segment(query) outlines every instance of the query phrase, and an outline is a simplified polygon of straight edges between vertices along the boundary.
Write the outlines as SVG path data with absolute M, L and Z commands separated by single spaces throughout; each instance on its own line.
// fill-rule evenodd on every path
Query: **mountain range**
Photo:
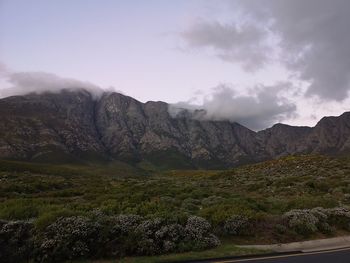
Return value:
M 236 166 L 240 164 L 256 162 L 294 154 L 342 154 L 350 151 L 350 112 L 346 112 L 338 117 L 323 117 L 315 127 L 298 127 L 281 124 L 277 124 L 267 129 L 257 132 L 251 130 L 237 123 L 226 121 L 214 121 L 191 118 L 189 114 L 180 114 L 174 117 L 169 114 L 167 103 L 153 101 L 142 103 L 130 97 L 117 93 L 107 92 L 96 98 L 84 90 L 64 90 L 58 93 L 31 94 L 0 99 L 0 158 L 41 162 L 53 162 L 57 163 L 77 161 L 77 162 L 118 160 L 133 163 L 147 163 L 161 167 L 180 168 L 219 168 Z

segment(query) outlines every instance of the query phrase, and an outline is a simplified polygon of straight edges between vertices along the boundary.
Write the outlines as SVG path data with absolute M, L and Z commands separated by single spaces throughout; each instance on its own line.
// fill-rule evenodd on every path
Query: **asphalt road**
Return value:
M 329 251 L 312 252 L 296 254 L 288 255 L 282 255 L 270 256 L 255 258 L 233 259 L 232 260 L 228 259 L 222 260 L 204 261 L 202 262 L 215 263 L 350 263 L 350 247 L 345 249 L 341 249 Z

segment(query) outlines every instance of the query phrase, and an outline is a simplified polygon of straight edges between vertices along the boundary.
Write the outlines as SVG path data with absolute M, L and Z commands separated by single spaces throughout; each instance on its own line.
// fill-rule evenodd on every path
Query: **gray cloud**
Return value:
M 247 68 L 263 66 L 268 60 L 268 54 L 272 54 L 272 50 L 278 50 L 280 55 L 278 61 L 283 63 L 288 69 L 297 74 L 299 78 L 308 84 L 307 96 L 316 95 L 321 99 L 341 101 L 348 97 L 350 86 L 350 36 L 349 32 L 350 18 L 349 12 L 350 8 L 350 0 L 344 0 L 234 0 L 228 2 L 232 7 L 232 17 L 236 15 L 238 9 L 243 15 L 245 23 L 241 26 L 236 22 L 229 24 L 221 24 L 215 21 L 211 22 L 201 21 L 185 30 L 181 35 L 187 45 L 195 48 L 211 47 L 216 51 L 216 55 L 222 59 L 228 61 L 242 63 Z M 276 42 L 270 42 L 271 38 L 280 40 Z
M 0 97 L 5 97 L 17 95 L 23 95 L 31 93 L 37 93 L 52 92 L 56 93 L 66 89 L 69 90 L 75 90 L 82 89 L 86 90 L 91 93 L 95 97 L 99 97 L 103 92 L 103 90 L 97 86 L 88 82 L 85 82 L 73 79 L 63 78 L 53 74 L 41 72 L 12 72 L 8 70 L 4 70 L 0 69 L 1 73 L 0 76 L 3 82 L 7 82 L 6 83 L 8 87 L 0 89 Z
M 225 61 L 239 63 L 247 70 L 252 71 L 262 67 L 264 63 L 268 60 L 268 56 L 269 46 L 265 43 L 267 31 L 254 25 L 248 24 L 238 25 L 233 23 L 231 24 L 224 24 L 217 21 L 209 22 L 201 20 L 193 24 L 186 30 L 180 33 L 180 34 L 188 48 L 208 48 L 212 49 L 217 57 Z
M 258 130 L 269 127 L 276 122 L 295 116 L 296 109 L 296 105 L 284 97 L 280 95 L 280 92 L 291 87 L 289 83 L 280 83 L 275 86 L 257 86 L 251 91 L 252 95 L 239 95 L 231 88 L 226 85 L 220 85 L 213 89 L 213 93 L 209 97 L 205 98 L 202 105 L 195 105 L 188 102 L 180 102 L 169 106 L 169 113 L 174 117 L 179 117 L 184 115 L 188 115 L 193 118 L 197 119 L 222 120 L 227 120 L 233 122 L 237 122 L 254 130 Z
M 284 51 L 281 55 L 288 56 L 286 62 L 290 69 L 300 72 L 301 79 L 311 82 L 306 95 L 317 95 L 322 98 L 341 101 L 347 97 L 350 86 L 350 36 L 349 32 L 350 18 L 349 14 L 350 6 L 350 1 L 346 0 L 309 0 L 305 1 L 287 0 L 250 0 L 241 2 L 249 7 L 248 12 L 254 12 L 261 18 L 265 17 L 264 21 L 272 17 L 274 21 L 271 28 L 275 32 L 281 37 L 281 46 Z M 265 14 L 261 11 L 265 9 Z

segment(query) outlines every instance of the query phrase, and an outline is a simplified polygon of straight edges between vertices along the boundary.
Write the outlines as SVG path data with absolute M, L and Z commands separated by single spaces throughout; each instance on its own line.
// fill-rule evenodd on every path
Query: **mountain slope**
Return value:
M 94 123 L 94 102 L 90 94 L 84 91 L 73 93 L 68 91 L 64 91 L 59 94 L 53 94 L 49 93 L 41 95 L 30 94 L 32 95 L 5 98 L 0 101 L 0 114 L 1 118 L 0 127 L 0 158 L 11 158 L 32 160 L 41 158 L 54 153 L 54 159 L 68 159 L 75 156 L 84 155 L 91 153 L 103 153 L 104 149 L 98 140 L 98 135 Z
M 69 160 L 110 160 L 115 159 L 133 162 L 149 161 L 156 165 L 167 167 L 219 167 L 232 166 L 244 163 L 261 161 L 291 154 L 306 153 L 316 153 L 335 154 L 349 151 L 350 144 L 350 112 L 337 117 L 323 118 L 314 128 L 306 127 L 296 127 L 280 124 L 259 132 L 254 132 L 239 124 L 225 121 L 204 121 L 193 119 L 184 113 L 175 119 L 168 114 L 168 104 L 161 102 L 152 102 L 142 103 L 130 97 L 117 93 L 105 93 L 97 101 L 85 90 L 71 91 L 66 90 L 58 93 L 33 94 L 0 99 L 0 158 L 39 161 L 50 161 L 65 162 Z

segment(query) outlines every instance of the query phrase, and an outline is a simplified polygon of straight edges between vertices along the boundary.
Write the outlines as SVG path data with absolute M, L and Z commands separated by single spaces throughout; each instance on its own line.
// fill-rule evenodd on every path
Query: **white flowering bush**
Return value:
M 33 235 L 34 227 L 32 223 L 27 221 L 12 221 L 8 222 L 4 221 L 0 221 L 0 262 L 20 262 L 29 261 L 32 252 L 33 246 Z
M 179 224 L 172 224 L 168 225 L 165 225 L 158 230 L 155 234 L 155 238 L 162 241 L 162 250 L 166 253 L 167 253 L 178 250 L 182 245 L 184 241 L 185 235 L 185 231 L 184 227 Z
M 211 228 L 211 226 L 209 222 L 203 218 L 197 216 L 193 216 L 188 218 L 185 228 L 187 241 L 188 240 L 193 246 L 193 248 L 198 249 L 202 249 L 214 247 L 219 245 L 220 243 L 219 239 L 214 235 L 210 232 Z
M 294 230 L 298 233 L 304 235 L 309 235 L 318 231 L 317 225 L 319 222 L 319 220 L 310 210 L 306 209 L 303 210 L 297 209 L 288 212 L 283 215 L 283 218 L 286 220 L 289 227 Z
M 162 226 L 162 220 L 157 218 L 158 219 L 147 220 L 138 225 L 136 229 L 135 230 L 135 234 L 137 237 L 137 243 L 136 241 L 137 249 L 137 254 L 144 255 L 150 255 L 161 254 L 162 250 L 161 244 L 161 240 L 157 239 L 156 237 L 156 233 Z
M 99 224 L 87 218 L 79 216 L 75 216 L 73 217 L 60 218 L 55 222 L 48 226 L 43 234 L 43 237 L 38 248 L 38 257 L 40 261 L 49 262 L 59 262 L 67 260 L 71 260 L 77 258 L 85 258 L 94 255 L 95 249 L 101 242 L 99 235 L 101 228 Z
M 311 213 L 318 219 L 316 226 L 318 229 L 320 231 L 324 233 L 329 233 L 333 231 L 332 227 L 331 226 L 328 222 L 329 217 L 328 216 L 327 211 L 328 210 L 321 207 L 319 207 L 311 209 Z
M 119 234 L 127 234 L 135 230 L 136 227 L 141 223 L 143 219 L 141 216 L 135 215 L 119 215 L 117 216 L 112 218 L 113 224 L 112 229 L 112 233 L 117 234 L 119 231 Z
M 193 216 L 188 218 L 185 229 L 188 236 L 191 238 L 195 239 L 200 238 L 210 231 L 211 227 L 210 223 L 205 219 L 201 217 L 195 216 Z
M 136 238 L 134 238 L 134 232 L 137 226 L 141 223 L 143 219 L 141 216 L 133 215 L 119 215 L 111 217 L 107 216 L 103 216 L 98 219 L 98 221 L 103 227 L 105 233 L 103 237 L 103 250 L 99 252 L 101 256 L 118 256 L 131 255 L 135 253 L 136 246 L 134 245 Z
M 298 210 L 292 210 L 284 214 L 283 218 L 287 221 L 288 226 L 293 229 L 300 234 L 311 234 L 317 231 L 320 231 L 324 233 L 329 233 L 333 231 L 336 227 L 345 229 L 350 230 L 350 210 L 344 207 L 330 208 L 327 209 L 319 207 L 318 208 Z
M 138 215 L 128 215 L 110 216 L 94 211 L 90 217 L 75 216 L 69 217 L 61 217 L 44 229 L 36 231 L 32 223 L 21 221 L 14 221 L 10 222 L 0 221 L 0 251 L 1 261 L 8 262 L 37 261 L 42 262 L 61 262 L 79 259 L 111 257 L 119 257 L 137 255 L 154 255 L 175 252 L 181 252 L 196 249 L 203 249 L 217 246 L 221 243 L 218 238 L 211 233 L 211 225 L 203 218 L 194 216 L 189 218 L 185 224 L 171 222 L 158 218 L 146 220 Z
M 210 232 L 211 228 L 210 224 L 205 219 L 198 217 L 190 217 L 185 226 L 175 223 L 168 223 L 164 220 L 159 218 L 145 220 L 141 217 L 132 215 L 120 215 L 110 220 L 112 223 L 106 243 L 104 247 L 108 251 L 106 255 L 118 256 L 131 255 L 153 255 L 173 252 L 186 251 L 193 249 L 202 249 L 219 245 L 219 240 Z
M 225 221 L 224 226 L 224 233 L 230 235 L 241 235 L 246 234 L 249 230 L 249 220 L 246 216 L 240 215 L 235 215 Z
M 337 225 L 339 227 L 343 228 L 347 230 L 350 230 L 350 210 L 344 207 L 339 207 L 335 208 L 327 209 L 325 213 L 327 214 L 329 223 L 333 225 Z
M 179 224 L 171 224 L 169 225 L 165 225 L 162 227 L 157 231 L 156 231 L 155 235 L 157 239 L 168 240 L 173 242 L 177 242 L 184 238 L 185 236 L 185 231 L 184 227 Z
M 318 218 L 319 221 L 327 221 L 328 217 L 327 213 L 327 209 L 325 209 L 321 207 L 317 207 L 310 210 L 310 211 L 314 216 Z M 305 211 L 308 209 L 303 210 Z

